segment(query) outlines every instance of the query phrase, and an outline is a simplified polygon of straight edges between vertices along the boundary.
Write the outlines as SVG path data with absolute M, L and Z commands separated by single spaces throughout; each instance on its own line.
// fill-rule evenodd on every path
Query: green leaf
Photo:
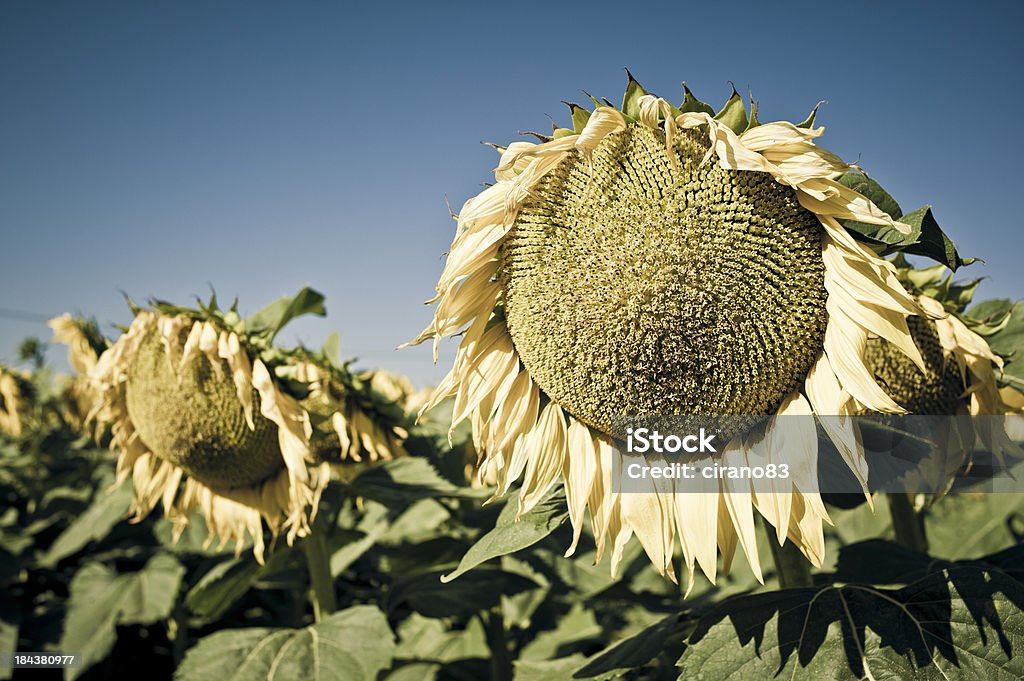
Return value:
M 591 112 L 574 103 L 566 102 L 570 109 L 573 132 L 577 134 L 581 133 L 589 120 L 591 115 Z
M 310 314 L 325 316 L 324 295 L 306 286 L 293 297 L 282 297 L 244 320 L 244 327 L 248 333 L 261 337 L 269 344 L 283 327 L 291 320 L 299 316 Z
M 626 670 L 643 666 L 663 653 L 668 653 L 674 657 L 678 656 L 683 649 L 683 641 L 687 632 L 692 629 L 693 623 L 684 613 L 678 613 L 667 617 L 631 636 L 618 642 L 593 658 L 578 672 L 577 677 L 592 677 L 619 670 Z
M 954 271 L 963 265 L 968 263 L 961 259 L 952 240 L 943 232 L 932 214 L 931 206 L 925 206 L 901 217 L 901 221 L 909 225 L 917 236 L 916 242 L 902 248 L 903 253 L 925 256 L 945 265 Z
M 747 116 L 746 109 L 741 96 L 740 96 L 733 86 L 732 94 L 726 103 L 714 118 L 730 128 L 738 134 L 742 133 L 747 127 L 749 123 Z
M 8 589 L 0 593 L 0 651 L 8 653 L 18 650 L 19 630 L 21 622 L 21 610 L 17 598 Z M 10 665 L 5 666 L 0 662 L 0 680 L 6 681 L 11 678 L 13 669 Z
M 441 581 L 442 571 L 431 571 L 403 579 L 395 584 L 389 596 L 389 610 L 402 603 L 424 616 L 437 618 L 450 617 L 467 617 L 498 605 L 503 595 L 508 596 L 539 588 L 537 583 L 521 575 L 492 568 L 480 568 L 452 585 Z
M 278 546 L 274 551 L 270 552 L 265 565 L 260 565 L 250 553 L 241 558 L 231 558 L 218 564 L 205 573 L 196 585 L 189 590 L 184 603 L 193 613 L 209 619 L 218 619 L 253 587 L 259 582 L 295 566 L 299 561 L 295 550 L 288 546 Z
M 218 632 L 204 638 L 189 651 L 173 677 L 178 681 L 291 681 L 299 679 L 343 679 L 347 681 L 374 681 L 379 673 L 390 666 L 395 648 L 394 636 L 383 613 L 374 606 L 361 605 L 334 614 L 319 623 L 302 629 L 246 628 Z
M 979 323 L 987 325 L 997 325 L 1001 323 L 1006 316 L 1010 315 L 1014 305 L 1012 300 L 1008 299 L 990 299 L 973 304 L 966 312 L 966 316 Z
M 443 577 L 442 581 L 449 582 L 463 575 L 482 563 L 493 558 L 512 553 L 531 546 L 550 534 L 567 520 L 568 512 L 564 496 L 561 492 L 548 497 L 516 521 L 519 505 L 518 495 L 513 492 L 498 518 L 495 527 L 481 538 L 468 550 L 455 571 Z
M 185 602 L 191 612 L 210 619 L 218 619 L 240 598 L 245 595 L 259 577 L 260 567 L 256 562 L 243 559 L 229 559 L 218 564 L 208 571 L 188 593 Z
M 701 112 L 713 116 L 715 111 L 710 105 L 696 98 L 688 87 L 683 81 L 684 95 L 684 100 L 679 108 L 682 113 L 693 112 Z
M 375 500 L 391 507 L 404 507 L 420 499 L 430 497 L 446 497 L 478 499 L 487 495 L 486 491 L 463 487 L 459 487 L 442 477 L 426 458 L 419 457 L 402 457 L 385 463 L 363 472 L 351 482 L 350 490 L 353 494 Z
M 798 123 L 796 127 L 801 128 L 808 129 L 813 127 L 816 120 L 816 117 L 820 107 L 826 101 L 822 100 L 815 105 L 806 119 L 800 123 Z
M 602 628 L 596 620 L 593 611 L 587 609 L 580 603 L 576 603 L 565 615 L 558 620 L 557 626 L 553 629 L 537 633 L 531 641 L 523 647 L 520 653 L 520 660 L 539 660 L 557 657 L 565 647 L 592 639 L 600 639 L 603 632 Z
M 65 529 L 39 558 L 38 563 L 44 567 L 53 567 L 62 559 L 75 554 L 92 541 L 102 540 L 118 523 L 127 518 L 132 496 L 131 485 L 124 484 L 109 493 L 101 490 L 92 504 Z
M 872 201 L 875 205 L 894 219 L 899 220 L 903 215 L 902 210 L 898 203 L 878 182 L 859 171 L 853 170 L 846 173 L 837 180 L 841 184 L 860 193 Z M 879 226 L 867 225 L 865 227 L 876 228 Z M 901 234 L 899 240 L 904 239 Z
M 636 121 L 639 117 L 640 110 L 639 103 L 640 98 L 648 93 L 644 89 L 635 79 L 628 69 L 626 69 L 628 80 L 627 88 L 624 94 L 621 110 L 626 117 Z
M 423 616 L 417 613 L 413 613 L 398 626 L 397 632 L 400 641 L 395 653 L 395 658 L 405 660 L 425 660 L 443 662 L 449 662 L 460 659 L 489 657 L 490 653 L 480 618 L 472 618 L 464 629 L 450 630 L 443 620 Z
M 77 572 L 71 582 L 67 616 L 59 649 L 83 654 L 81 666 L 68 668 L 66 678 L 71 681 L 86 671 L 92 665 L 106 657 L 116 640 L 116 626 L 130 624 L 152 624 L 168 617 L 173 608 L 185 569 L 172 555 L 160 553 L 150 559 L 141 571 L 120 574 L 102 563 L 88 563 Z
M 981 492 L 951 494 L 944 497 L 925 513 L 925 528 L 929 543 L 929 551 L 932 555 L 951 560 L 980 557 L 1012 546 L 1017 540 L 1010 528 L 1010 519 L 1024 520 L 1024 495 L 1008 493 L 990 493 Z
M 1024 674 L 1024 656 L 1019 654 L 1024 642 L 1024 586 L 998 570 L 966 565 L 938 571 L 899 590 L 880 589 L 864 585 L 830 586 L 819 589 L 793 589 L 728 599 L 701 618 L 678 663 L 682 678 L 729 678 L 930 679 L 1021 678 Z
M 521 659 L 514 661 L 514 681 L 562 681 L 575 678 L 574 673 L 585 661 L 584 655 L 578 653 L 571 656 L 554 660 L 529 660 Z

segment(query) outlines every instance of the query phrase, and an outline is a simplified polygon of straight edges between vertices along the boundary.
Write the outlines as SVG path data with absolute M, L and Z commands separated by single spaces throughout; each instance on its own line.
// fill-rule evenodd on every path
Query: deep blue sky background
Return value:
M 528 3 L 41 2 L 24 0 L 0 4 L 0 309 L 0 361 L 11 361 L 22 336 L 49 334 L 40 322 L 12 317 L 10 309 L 48 317 L 68 310 L 97 316 L 107 330 L 130 319 L 119 292 L 187 302 L 213 285 L 223 301 L 239 295 L 244 312 L 309 283 L 327 295 L 329 316 L 295 325 L 282 339 L 317 344 L 332 330 L 340 331 L 344 354 L 409 374 L 419 382 L 437 380 L 447 366 L 432 367 L 428 349 L 393 351 L 427 324 L 431 313 L 421 302 L 430 296 L 453 232 L 444 196 L 457 208 L 489 179 L 497 155 L 478 141 L 510 142 L 518 131 L 551 129 L 547 113 L 564 122 L 562 99 L 582 101 L 581 89 L 619 101 L 626 65 L 649 90 L 674 101 L 681 98 L 680 80 L 717 107 L 729 95 L 729 80 L 761 101 L 761 120 L 801 119 L 819 98 L 829 100 L 818 118 L 828 129 L 822 143 L 848 160 L 856 159 L 910 211 L 928 202 L 963 254 L 986 259 L 965 274 L 990 276 L 981 296 L 1022 297 L 1020 160 L 1024 154 L 1018 119 L 1024 109 L 1022 11 L 1016 3 L 674 3 L 644 8 L 618 3 Z

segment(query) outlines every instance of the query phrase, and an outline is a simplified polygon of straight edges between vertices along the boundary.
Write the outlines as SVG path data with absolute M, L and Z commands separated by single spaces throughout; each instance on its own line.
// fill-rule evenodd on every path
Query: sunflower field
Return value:
M 68 313 L 49 321 L 53 339 L 27 338 L 17 361 L 0 366 L 0 678 L 233 680 L 518 681 L 700 679 L 1024 679 L 1024 414 L 1024 302 L 977 297 L 982 285 L 927 206 L 908 212 L 877 181 L 824 147 L 817 107 L 801 122 L 761 122 L 757 105 L 734 92 L 717 111 L 686 89 L 676 104 L 648 92 L 630 75 L 621 104 L 593 97 L 547 133 L 499 146 L 493 181 L 454 214 L 455 232 L 431 300 L 433 319 L 408 345 L 456 340 L 449 372 L 438 384 L 422 387 L 386 367 L 361 368 L 341 354 L 337 334 L 317 346 L 282 342 L 281 330 L 298 318 L 328 315 L 324 295 L 309 287 L 245 314 L 251 301 L 127 302 L 133 321 L 117 328 Z M 787 470 L 768 480 L 704 476 L 696 488 L 653 472 L 632 487 L 626 482 L 635 427 L 672 415 L 716 429 L 719 446 L 706 456 L 679 459 L 725 469 Z M 47 363 L 48 345 L 67 345 L 67 372 Z M 934 430 L 915 431 L 916 416 L 938 419 Z

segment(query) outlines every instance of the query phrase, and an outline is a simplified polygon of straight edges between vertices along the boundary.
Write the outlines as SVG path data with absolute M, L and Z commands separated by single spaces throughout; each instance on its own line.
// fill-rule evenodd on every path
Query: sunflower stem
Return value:
M 323 534 L 314 530 L 311 534 L 302 540 L 302 545 L 307 564 L 312 590 L 312 599 L 315 621 L 319 622 L 334 612 L 337 608 L 336 596 L 332 577 L 330 571 L 330 557 Z
M 904 547 L 923 553 L 927 553 L 928 545 L 922 518 L 915 509 L 909 493 L 895 492 L 886 494 L 896 541 Z
M 480 614 L 484 626 L 486 640 L 491 653 L 490 659 L 491 675 L 492 681 L 512 681 L 514 674 L 513 664 L 509 653 L 505 627 L 505 621 L 500 606 L 491 609 L 490 613 Z
M 813 586 L 811 574 L 811 564 L 792 541 L 788 541 L 780 545 L 777 537 L 775 528 L 768 522 L 763 522 L 762 525 L 768 538 L 769 545 L 781 588 L 800 588 Z

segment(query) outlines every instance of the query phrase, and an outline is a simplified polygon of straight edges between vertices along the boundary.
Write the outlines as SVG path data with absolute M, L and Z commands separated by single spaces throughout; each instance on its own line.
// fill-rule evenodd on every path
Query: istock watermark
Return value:
M 618 416 L 613 421 L 615 452 L 612 485 L 615 492 L 717 493 L 721 491 L 771 493 L 798 490 L 802 493 L 861 495 L 878 492 L 901 492 L 917 494 L 943 494 L 951 490 L 1024 493 L 1024 434 L 1019 417 L 898 415 L 868 416 L 691 416 Z
M 671 434 L 664 436 L 656 429 L 628 427 L 627 432 L 627 452 L 641 454 L 650 453 L 670 453 L 675 454 L 681 452 L 692 453 L 717 453 L 718 449 L 712 444 L 716 437 L 715 433 L 707 433 L 705 428 L 700 428 L 698 434 L 683 435 Z

